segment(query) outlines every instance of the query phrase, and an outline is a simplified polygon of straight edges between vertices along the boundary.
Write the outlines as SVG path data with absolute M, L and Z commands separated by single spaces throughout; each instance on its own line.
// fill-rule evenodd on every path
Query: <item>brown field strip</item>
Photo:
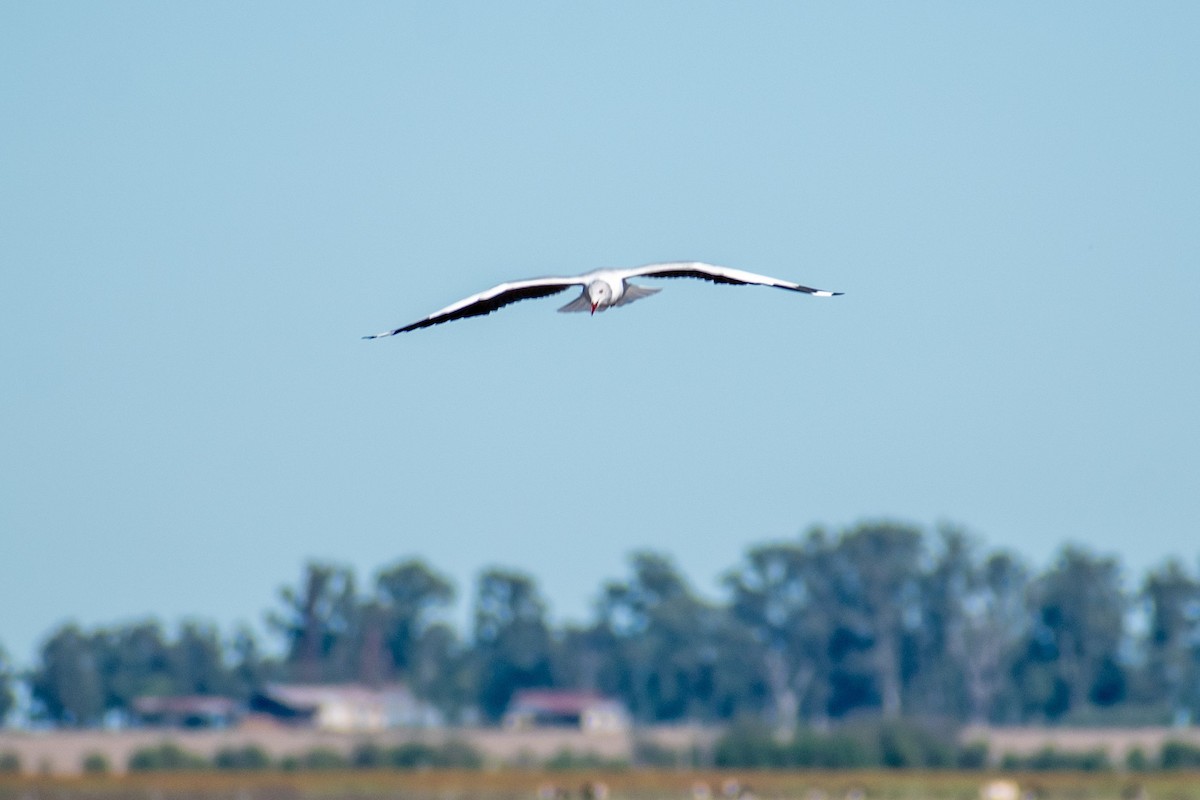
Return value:
M 735 780 L 761 800 L 842 800 L 855 797 L 876 800 L 977 800 L 982 784 L 997 778 L 1014 780 L 1035 800 L 1200 800 L 1200 774 L 1182 773 L 1149 775 L 1050 773 L 996 776 L 977 773 L 930 771 L 756 771 L 596 770 L 585 769 L 564 771 L 342 771 L 293 773 L 269 772 L 239 773 L 193 772 L 74 777 L 0 776 L 0 800 L 310 800 L 427 800 L 499 800 L 534 799 L 556 786 L 572 798 L 584 798 L 583 785 L 602 781 L 612 800 L 691 799 L 700 785 L 708 787 L 714 798 L 722 798 L 722 786 Z

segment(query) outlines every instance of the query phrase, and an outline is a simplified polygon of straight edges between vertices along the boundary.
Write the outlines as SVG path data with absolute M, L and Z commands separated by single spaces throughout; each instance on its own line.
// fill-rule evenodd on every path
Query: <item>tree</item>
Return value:
M 753 639 L 762 674 L 771 697 L 771 714 L 776 725 L 786 733 L 792 730 L 801 714 L 817 727 L 824 727 L 827 715 L 828 687 L 832 666 L 829 656 L 834 624 L 834 600 L 829 568 L 830 549 L 823 531 L 813 529 L 803 541 L 763 545 L 750 550 L 739 567 L 725 576 L 724 583 L 732 594 L 731 609 L 733 616 Z
M 448 579 L 434 571 L 421 560 L 414 559 L 398 563 L 380 572 L 376 577 L 375 595 L 380 611 L 381 631 L 392 669 L 417 686 L 427 686 L 435 676 L 437 662 L 430 659 L 438 655 L 429 636 L 431 627 L 439 621 L 438 615 L 451 605 L 455 596 L 454 587 Z
M 601 622 L 616 646 L 610 665 L 616 670 L 615 681 L 636 717 L 649 721 L 670 721 L 688 718 L 714 720 L 732 715 L 746 693 L 745 682 L 753 679 L 753 672 L 739 668 L 726 669 L 727 659 L 740 659 L 745 653 L 750 637 L 739 638 L 725 609 L 711 605 L 697 597 L 669 559 L 659 553 L 641 552 L 631 557 L 632 575 L 628 581 L 608 583 L 600 606 Z
M 234 634 L 228 646 L 231 650 L 229 670 L 229 692 L 234 698 L 247 699 L 256 691 L 275 678 L 279 671 L 279 663 L 262 656 L 257 639 L 251 630 L 241 626 Z
M 921 579 L 921 623 L 911 637 L 913 644 L 906 669 L 910 670 L 908 708 L 928 716 L 969 720 L 983 724 L 992 715 L 1007 677 L 1005 667 L 1012 661 L 1027 629 L 1028 614 L 1025 604 L 1026 570 L 1013 556 L 999 551 L 980 561 L 978 542 L 958 527 L 942 527 L 938 532 L 938 544 L 931 564 Z
M 1023 689 L 1030 693 L 1026 701 L 1026 709 L 1053 718 L 1088 705 L 1109 706 L 1123 699 L 1125 691 L 1125 675 L 1118 655 L 1124 638 L 1124 620 L 1127 602 L 1120 585 L 1119 565 L 1114 558 L 1096 556 L 1081 547 L 1068 544 L 1060 553 L 1051 569 L 1039 576 L 1032 585 L 1033 623 L 1024 660 L 1018 667 Z
M 620 687 L 614 676 L 613 663 L 617 645 L 611 631 L 597 620 L 584 625 L 569 624 L 557 632 L 552 669 L 554 685 L 611 695 L 619 695 Z
M 215 626 L 197 621 L 183 622 L 174 640 L 168 640 L 157 622 L 150 620 L 86 632 L 73 625 L 63 626 L 42 648 L 40 662 L 32 673 L 31 688 L 42 715 L 61 724 L 86 726 L 98 723 L 106 711 L 129 712 L 136 697 L 147 695 L 218 694 L 244 698 L 265 680 L 270 667 L 261 660 L 252 636 L 243 630 L 235 639 L 233 664 L 227 664 L 226 649 Z
M 159 622 L 147 620 L 108 629 L 95 630 L 91 636 L 98 663 L 98 668 L 105 694 L 105 706 L 109 709 L 129 709 L 135 697 L 142 695 L 166 695 L 177 693 L 171 674 L 169 648 Z
M 313 562 L 306 566 L 301 588 L 284 587 L 279 594 L 284 606 L 283 611 L 272 613 L 268 618 L 269 625 L 283 634 L 287 643 L 286 662 L 293 678 L 309 682 L 345 680 L 356 677 L 360 625 L 359 604 L 352 571 L 347 568 Z
M 420 653 L 415 672 L 412 678 L 416 691 L 447 714 L 450 720 L 460 719 L 463 712 L 474 708 L 477 696 L 477 677 L 474 651 L 464 645 L 455 629 L 447 622 L 439 621 L 429 625 L 421 637 L 419 649 Z
M 216 626 L 192 620 L 181 625 L 177 639 L 167 647 L 167 661 L 172 694 L 227 695 L 233 688 L 230 672 L 225 665 L 222 645 Z
M 0 644 L 0 727 L 3 727 L 5 720 L 15 704 L 15 700 L 12 689 L 12 685 L 14 681 L 14 668 L 4 648 Z
M 1029 580 L 1028 569 L 1013 555 L 1001 552 L 991 554 L 974 574 L 967 593 L 962 601 L 963 623 L 959 648 L 968 700 L 968 719 L 975 723 L 984 723 L 993 715 L 1008 678 L 1005 668 L 1015 658 L 1021 642 L 1028 632 L 1029 618 L 1025 600 Z
M 975 590 L 979 579 L 976 544 L 966 532 L 954 527 L 941 527 L 938 532 L 932 561 L 920 578 L 920 624 L 912 634 L 905 664 L 907 691 L 904 704 L 910 713 L 945 718 L 961 718 L 967 705 L 965 667 L 969 623 L 965 604 L 968 596 Z
M 494 720 L 502 715 L 515 691 L 522 688 L 549 686 L 552 680 L 552 641 L 544 604 L 533 578 L 522 573 L 493 568 L 484 572 L 479 580 L 474 612 L 474 629 L 473 634 L 478 680 L 478 696 L 480 708 L 487 717 Z
M 842 635 L 852 642 L 869 642 L 869 667 L 884 718 L 897 718 L 902 712 L 903 670 L 903 655 L 907 632 L 918 624 L 920 612 L 920 562 L 923 549 L 921 531 L 908 526 L 890 523 L 863 524 L 845 533 L 836 544 L 831 565 L 835 596 L 839 600 Z
M 58 723 L 76 726 L 87 726 L 99 723 L 105 709 L 105 694 L 100 675 L 93 641 L 76 626 L 69 624 L 60 629 L 48 639 L 41 649 L 38 663 L 32 675 L 31 684 L 32 697 L 46 717 Z
M 1200 580 L 1188 574 L 1177 559 L 1171 559 L 1145 576 L 1140 595 L 1148 606 L 1149 629 L 1146 635 L 1146 675 L 1150 684 L 1158 688 L 1163 699 L 1177 720 L 1189 719 L 1200 707 L 1200 586 Z

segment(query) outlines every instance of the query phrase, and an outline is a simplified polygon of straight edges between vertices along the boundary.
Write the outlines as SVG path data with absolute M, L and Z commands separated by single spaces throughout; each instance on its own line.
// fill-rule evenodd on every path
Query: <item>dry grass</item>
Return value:
M 544 787 L 559 786 L 573 798 L 581 798 L 584 783 L 599 781 L 608 786 L 612 800 L 691 800 L 695 786 L 705 783 L 718 798 L 723 783 L 737 780 L 763 800 L 842 800 L 860 793 L 868 800 L 976 800 L 987 775 L 974 773 L 900 771 L 817 772 L 691 771 L 643 770 L 613 771 L 585 770 L 562 772 L 508 770 L 475 772 L 446 770 L 408 773 L 395 771 L 302 773 L 273 772 L 234 774 L 209 772 L 90 777 L 0 777 L 0 800 L 385 800 L 533 800 Z M 1130 776 L 1117 774 L 1060 774 L 1010 775 L 1037 800 L 1200 800 L 1200 774 Z

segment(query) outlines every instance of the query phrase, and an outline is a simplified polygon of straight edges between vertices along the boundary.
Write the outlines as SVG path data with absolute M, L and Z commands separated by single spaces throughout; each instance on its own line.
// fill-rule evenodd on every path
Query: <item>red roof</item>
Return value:
M 589 709 L 599 706 L 608 706 L 619 703 L 615 699 L 603 696 L 593 692 L 560 690 L 519 690 L 514 694 L 511 704 L 511 710 L 518 711 L 557 714 L 580 714 Z

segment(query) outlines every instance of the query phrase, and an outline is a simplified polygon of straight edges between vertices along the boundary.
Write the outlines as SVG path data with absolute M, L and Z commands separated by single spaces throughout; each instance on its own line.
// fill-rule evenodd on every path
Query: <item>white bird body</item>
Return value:
M 626 279 L 630 276 L 617 269 L 601 268 L 580 275 L 579 279 L 587 286 L 596 281 L 601 281 L 607 285 L 611 293 L 611 300 L 602 307 L 606 308 L 610 305 L 617 305 L 624 295 L 627 286 Z
M 513 302 L 556 294 L 575 286 L 583 286 L 583 292 L 578 298 L 560 308 L 559 312 L 603 311 L 610 307 L 621 306 L 656 293 L 661 290 L 629 283 L 629 279 L 635 277 L 688 277 L 735 285 L 763 285 L 824 297 L 835 296 L 843 293 L 815 289 L 788 281 L 741 270 L 699 262 L 665 262 L 624 269 L 602 268 L 571 277 L 550 276 L 502 283 L 452 304 L 412 324 L 362 338 L 370 339 L 381 338 L 462 318 L 485 315 Z

